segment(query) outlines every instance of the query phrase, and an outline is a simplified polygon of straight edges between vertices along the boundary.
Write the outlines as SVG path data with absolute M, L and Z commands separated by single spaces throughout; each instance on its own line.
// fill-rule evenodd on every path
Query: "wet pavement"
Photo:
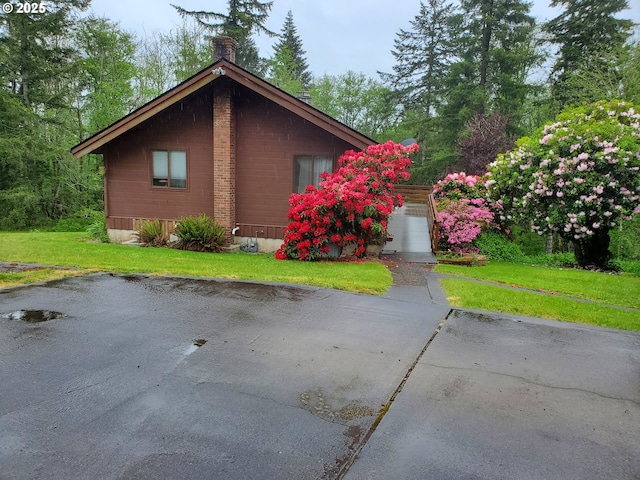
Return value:
M 433 277 L 407 285 L 394 285 L 385 296 L 377 297 L 309 287 L 236 282 L 101 274 L 0 291 L 0 478 L 140 479 L 144 478 L 379 479 L 482 479 L 487 478 L 638 479 L 640 470 L 640 334 L 540 320 L 451 310 Z M 57 312 L 45 321 L 27 322 L 21 312 Z
M 381 256 L 394 260 L 399 259 L 403 262 L 414 262 L 436 264 L 436 259 L 432 252 L 427 215 L 427 205 L 421 204 L 408 203 L 403 206 L 394 209 L 388 228 L 389 233 L 393 239 L 386 244 Z

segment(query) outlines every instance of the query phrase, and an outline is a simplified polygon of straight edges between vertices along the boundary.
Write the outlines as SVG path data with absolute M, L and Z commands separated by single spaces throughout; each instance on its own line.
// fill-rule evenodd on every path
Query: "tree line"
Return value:
M 395 63 L 391 72 L 379 72 L 378 79 L 351 70 L 335 76 L 313 74 L 291 11 L 287 14 L 279 33 L 265 27 L 274 2 L 254 0 L 228 0 L 225 12 L 190 11 L 173 4 L 183 23 L 168 32 L 154 31 L 139 38 L 109 18 L 86 15 L 91 0 L 54 0 L 47 3 L 47 12 L 0 14 L 0 228 L 9 229 L 51 224 L 62 218 L 83 217 L 102 209 L 101 157 L 92 155 L 74 162 L 68 149 L 212 63 L 210 36 L 227 34 L 239 42 L 236 63 L 293 95 L 308 94 L 314 106 L 377 141 L 416 138 L 422 148 L 412 170 L 412 182 L 431 184 L 453 169 L 480 174 L 497 155 L 514 147 L 516 138 L 533 132 L 567 106 L 616 97 L 640 104 L 640 42 L 632 38 L 634 23 L 617 17 L 628 5 L 626 0 L 553 0 L 550 5 L 561 8 L 559 16 L 543 24 L 530 15 L 530 4 L 521 0 L 423 0 L 406 29 L 400 29 L 391 48 Z M 263 33 L 275 39 L 270 57 L 261 57 L 253 37 Z

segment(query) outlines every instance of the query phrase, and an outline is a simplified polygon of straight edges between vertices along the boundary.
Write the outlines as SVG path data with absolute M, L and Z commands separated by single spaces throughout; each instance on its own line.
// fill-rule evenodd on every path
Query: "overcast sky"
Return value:
M 307 53 L 307 58 L 311 73 L 337 75 L 352 70 L 377 78 L 376 71 L 390 72 L 395 61 L 390 52 L 398 30 L 410 28 L 409 22 L 419 13 L 419 0 L 275 0 L 267 24 L 267 28 L 279 33 L 283 25 L 287 12 L 292 9 L 295 26 Z M 120 23 L 122 28 L 136 33 L 140 37 L 153 30 L 168 31 L 182 21 L 168 0 L 92 0 L 92 11 L 99 16 L 105 16 Z M 227 8 L 227 0 L 173 0 L 172 2 L 186 9 L 224 12 Z M 541 20 L 547 20 L 557 15 L 558 11 L 548 7 L 550 0 L 533 0 L 532 15 Z M 262 57 L 272 56 L 274 39 L 262 36 L 256 39 Z M 629 0 L 632 8 L 624 12 L 623 18 L 629 18 L 640 24 L 640 0 Z

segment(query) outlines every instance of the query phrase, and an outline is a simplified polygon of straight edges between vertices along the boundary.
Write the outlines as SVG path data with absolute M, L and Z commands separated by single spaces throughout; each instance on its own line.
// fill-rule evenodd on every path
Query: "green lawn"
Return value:
M 83 233 L 51 232 L 0 232 L 0 261 L 36 263 L 118 273 L 140 273 L 156 275 L 171 275 L 294 283 L 379 295 L 383 294 L 392 283 L 391 275 L 383 265 L 375 262 L 305 262 L 276 260 L 273 255 L 255 255 L 242 253 L 220 254 L 202 253 L 156 248 L 140 248 L 118 245 L 94 243 Z
M 495 262 L 490 262 L 484 267 L 464 267 L 449 265 L 437 265 L 435 272 L 456 276 L 461 278 L 442 278 L 441 283 L 451 304 L 455 306 L 560 320 L 628 330 L 640 331 L 640 278 L 635 276 L 616 275 L 571 269 L 566 269 Z M 518 290 L 512 287 L 535 290 L 531 292 Z M 479 283 L 471 280 L 478 280 L 495 284 Z M 583 302 L 575 299 L 588 300 Z
M 0 289 L 21 285 L 46 281 L 77 275 L 85 271 L 62 269 L 50 269 L 46 269 L 32 270 L 20 272 L 0 273 Z
M 439 264 L 436 269 L 437 272 L 469 278 L 491 281 L 509 286 L 513 285 L 523 288 L 544 292 L 561 294 L 565 296 L 592 300 L 597 302 L 636 308 L 640 308 L 640 277 L 627 275 L 615 275 L 569 268 L 546 267 L 502 262 L 490 262 L 485 267 L 463 267 L 451 265 Z

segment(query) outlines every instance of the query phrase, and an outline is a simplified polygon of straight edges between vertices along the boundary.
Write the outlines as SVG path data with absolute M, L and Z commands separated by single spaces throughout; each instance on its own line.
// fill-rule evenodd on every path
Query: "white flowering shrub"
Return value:
M 489 167 L 491 175 L 486 184 L 492 196 L 501 200 L 504 208 L 501 220 L 529 224 L 532 230 L 542 234 L 553 232 L 574 243 L 576 259 L 581 266 L 593 265 L 605 268 L 609 260 L 609 231 L 622 219 L 630 219 L 634 213 L 640 213 L 640 110 L 631 103 L 621 101 L 603 102 L 564 111 L 554 123 L 544 126 L 536 135 L 519 140 L 517 149 L 499 156 Z

